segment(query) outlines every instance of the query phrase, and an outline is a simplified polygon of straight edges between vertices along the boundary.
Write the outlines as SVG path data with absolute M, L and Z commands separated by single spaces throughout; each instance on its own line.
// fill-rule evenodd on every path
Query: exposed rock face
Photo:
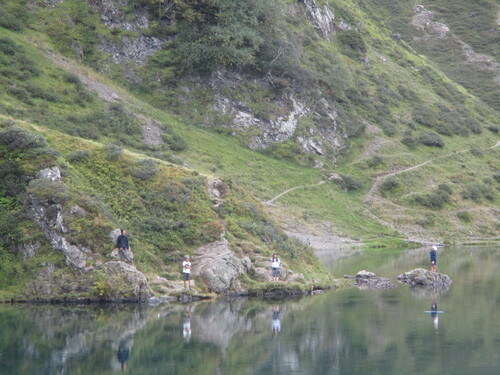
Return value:
M 443 274 L 426 270 L 427 269 L 418 268 L 399 275 L 398 280 L 409 285 L 414 286 L 420 285 L 421 286 L 428 286 L 432 287 L 437 286 L 451 286 L 452 282 L 448 275 Z
M 448 26 L 442 23 L 433 20 L 434 16 L 433 12 L 428 10 L 422 5 L 415 5 L 414 10 L 414 15 L 412 19 L 412 24 L 418 29 L 424 31 L 430 35 L 428 36 L 436 36 L 440 38 L 444 38 L 450 30 Z
M 27 208 L 33 220 L 43 232 L 45 236 L 55 250 L 62 251 L 66 257 L 66 263 L 71 267 L 81 270 L 85 269 L 87 265 L 86 262 L 88 258 L 92 256 L 90 249 L 84 247 L 80 247 L 70 243 L 66 240 L 65 235 L 67 231 L 63 224 L 63 216 L 62 212 L 63 208 L 61 204 L 41 199 L 33 195 L 29 195 L 27 201 Z M 65 185 L 60 181 L 61 175 L 58 166 L 50 169 L 44 169 L 38 173 L 39 178 L 49 180 L 55 184 L 60 184 Z
M 308 17 L 313 26 L 320 36 L 329 41 L 329 35 L 335 32 L 334 26 L 333 22 L 335 18 L 334 14 L 327 6 L 319 7 L 314 0 L 302 0 Z
M 251 129 L 253 136 L 246 141 L 249 148 L 254 150 L 266 148 L 273 143 L 280 143 L 292 139 L 306 152 L 324 156 L 326 146 L 338 150 L 344 147 L 346 137 L 338 126 L 338 112 L 334 105 L 323 98 L 313 103 L 309 103 L 293 94 L 286 94 L 273 100 L 272 104 L 277 108 L 274 118 L 268 118 L 256 115 L 247 103 L 216 93 L 212 109 L 223 114 L 230 116 L 231 120 L 227 126 L 245 133 Z M 226 92 L 230 89 L 239 87 L 245 82 L 246 78 L 234 73 L 218 71 L 211 77 L 210 83 L 215 92 Z M 255 84 L 265 88 L 272 89 L 272 76 L 264 79 L 254 80 Z M 305 129 L 301 129 L 301 136 L 296 136 L 300 121 L 304 118 L 312 119 L 312 125 Z
M 112 299 L 131 299 L 146 300 L 153 296 L 153 293 L 144 275 L 133 266 L 120 261 L 112 261 L 104 264 L 98 269 L 104 271 L 105 284 L 104 297 Z
M 245 267 L 242 262 L 230 249 L 228 241 L 224 239 L 220 241 L 214 242 L 203 246 L 197 249 L 192 260 L 192 277 L 202 277 L 204 281 L 211 290 L 218 293 L 225 293 L 231 290 L 239 293 L 238 286 L 238 277 L 245 272 Z

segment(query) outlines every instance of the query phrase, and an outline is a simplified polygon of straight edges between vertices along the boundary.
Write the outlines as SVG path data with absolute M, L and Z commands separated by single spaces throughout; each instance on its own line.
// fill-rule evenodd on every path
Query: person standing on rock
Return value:
M 128 239 L 126 235 L 126 231 L 125 229 L 121 229 L 121 234 L 118 236 L 116 244 L 116 249 L 118 249 L 118 254 L 122 256 L 128 264 L 129 262 L 130 264 L 130 260 L 128 256 L 128 253 L 130 250 Z
M 280 271 L 280 267 L 281 263 L 279 258 L 278 257 L 277 253 L 274 253 L 272 257 L 271 262 L 272 275 L 273 281 L 279 281 Z
M 433 245 L 430 251 L 431 273 L 432 272 L 436 272 L 437 270 L 437 247 Z
M 191 264 L 190 259 L 188 255 L 186 255 L 182 264 L 182 271 L 183 275 L 184 287 L 186 290 L 186 283 L 188 286 L 190 290 L 190 282 Z

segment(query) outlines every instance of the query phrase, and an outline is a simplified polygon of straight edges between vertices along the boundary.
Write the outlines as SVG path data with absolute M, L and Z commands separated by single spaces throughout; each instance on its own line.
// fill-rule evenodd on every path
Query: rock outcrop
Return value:
M 84 270 L 87 266 L 87 259 L 93 257 L 90 249 L 69 243 L 66 238 L 67 229 L 63 223 L 63 205 L 52 198 L 46 199 L 35 194 L 28 194 L 26 205 L 32 219 L 43 232 L 45 236 L 53 248 L 64 253 L 67 265 L 75 269 Z M 61 180 L 61 173 L 57 167 L 42 170 L 38 174 L 38 178 L 30 182 L 34 184 L 38 183 L 50 185 L 51 189 L 55 191 L 62 191 L 68 188 Z
M 241 260 L 230 250 L 228 241 L 224 239 L 199 247 L 196 251 L 192 261 L 193 266 L 192 273 L 192 277 L 201 277 L 210 290 L 219 293 L 225 293 L 229 291 L 242 292 L 238 278 L 245 272 L 245 267 Z
M 449 287 L 452 283 L 452 281 L 448 275 L 443 274 L 426 270 L 427 269 L 418 268 L 413 270 L 403 273 L 398 276 L 398 280 L 411 286 L 426 286 L 431 287 L 442 286 Z
M 345 275 L 344 278 L 354 280 L 353 286 L 356 286 L 360 288 L 381 289 L 387 289 L 394 288 L 397 286 L 390 282 L 389 278 L 378 277 L 372 272 L 364 270 L 358 272 L 355 276 Z
M 98 291 L 105 300 L 118 300 L 122 299 L 131 300 L 147 300 L 154 295 L 145 276 L 133 266 L 120 261 L 112 261 L 104 264 L 97 271 L 102 271 L 103 276 L 97 280 L 95 285 L 103 289 Z

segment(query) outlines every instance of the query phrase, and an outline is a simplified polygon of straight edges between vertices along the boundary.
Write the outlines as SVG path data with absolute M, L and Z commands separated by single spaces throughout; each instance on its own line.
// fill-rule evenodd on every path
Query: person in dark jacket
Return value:
M 128 238 L 126 235 L 126 231 L 125 229 L 121 229 L 121 234 L 118 236 L 116 244 L 116 249 L 118 249 L 118 253 L 120 254 L 124 257 L 127 262 L 131 262 L 127 255 L 128 250 L 130 249 L 129 245 Z
M 431 273 L 432 272 L 436 272 L 437 270 L 437 247 L 433 245 L 430 251 Z

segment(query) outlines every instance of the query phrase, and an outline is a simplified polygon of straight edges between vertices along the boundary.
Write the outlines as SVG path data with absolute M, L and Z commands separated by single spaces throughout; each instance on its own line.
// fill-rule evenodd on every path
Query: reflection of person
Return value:
M 436 272 L 437 268 L 437 247 L 433 245 L 430 251 L 431 273 L 432 272 Z
M 184 314 L 183 323 L 183 336 L 185 341 L 188 343 L 191 337 L 191 328 L 190 319 L 192 314 L 191 307 L 188 307 L 185 312 Z
M 184 288 L 186 288 L 186 282 L 188 285 L 190 290 L 190 277 L 191 263 L 188 255 L 186 255 L 182 264 L 182 268 L 183 268 L 182 272 L 183 274 Z
M 279 316 L 280 312 L 279 306 L 275 306 L 274 308 L 273 306 L 272 319 L 272 330 L 274 334 L 276 334 L 280 333 L 281 329 L 281 324 Z
M 129 355 L 129 349 L 127 345 L 125 340 L 120 340 L 119 346 L 117 354 L 117 358 L 121 365 L 121 369 L 123 370 L 126 366 L 126 362 L 128 361 Z
M 126 231 L 125 229 L 121 229 L 121 233 L 118 237 L 116 243 L 116 249 L 118 249 L 118 254 L 122 256 L 128 264 L 131 261 L 128 256 L 128 252 L 130 248 L 129 245 L 128 238 L 126 235 Z
M 435 295 L 432 296 L 431 313 L 431 317 L 434 324 L 434 326 L 437 330 L 439 323 L 439 319 L 438 308 Z
M 280 271 L 280 263 L 281 263 L 278 257 L 277 253 L 274 253 L 272 257 L 271 262 L 272 275 L 273 281 L 279 281 Z

